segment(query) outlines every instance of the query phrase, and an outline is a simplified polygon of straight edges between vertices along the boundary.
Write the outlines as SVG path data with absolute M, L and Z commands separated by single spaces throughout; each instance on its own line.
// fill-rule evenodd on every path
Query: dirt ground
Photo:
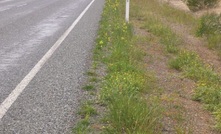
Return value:
M 157 43 L 152 45 L 148 44 L 142 44 L 146 46 L 142 48 L 147 52 L 148 56 L 146 56 L 145 61 L 148 71 L 153 71 L 156 75 L 159 87 L 164 90 L 161 96 L 162 101 L 164 106 L 166 110 L 164 113 L 163 124 L 163 134 L 175 134 L 180 132 L 184 133 L 203 134 L 216 134 L 213 128 L 215 122 L 213 118 L 209 112 L 205 110 L 203 106 L 199 102 L 193 101 L 191 97 L 195 88 L 195 82 L 189 79 L 183 78 L 181 73 L 175 70 L 168 67 L 169 57 L 165 54 L 163 46 Z M 137 28 L 136 33 L 140 35 L 144 35 L 148 36 L 149 33 L 146 32 L 141 29 Z
M 189 8 L 188 7 L 183 0 L 161 0 L 168 3 L 174 7 L 180 9 L 184 11 L 190 12 Z M 214 12 L 220 14 L 221 12 L 221 0 L 218 5 L 216 7 L 209 9 L 207 9 L 195 12 L 194 14 L 197 16 L 201 16 L 206 13 L 210 13 Z
M 156 74 L 158 85 L 164 90 L 161 96 L 165 109 L 163 121 L 163 134 L 189 133 L 194 134 L 219 134 L 214 130 L 215 121 L 211 113 L 206 110 L 201 103 L 192 100 L 193 91 L 196 85 L 194 81 L 184 78 L 181 73 L 169 67 L 168 63 L 170 56 L 164 52 L 162 45 L 158 43 L 151 44 L 140 44 L 142 48 L 147 52 L 148 56 L 145 57 L 145 62 L 147 70 L 152 71 Z M 211 50 L 206 47 L 203 39 L 198 38 L 191 34 L 191 32 L 189 28 L 179 24 L 168 24 L 174 32 L 182 38 L 185 42 L 184 48 L 188 50 L 196 52 L 202 59 L 206 64 L 209 64 L 214 67 L 214 69 L 216 72 L 221 74 L 221 61 L 215 51 Z M 190 13 L 189 9 L 183 1 L 179 0 L 162 0 L 177 8 L 183 10 Z M 151 34 L 146 31 L 139 26 L 139 20 L 134 20 L 133 23 L 135 23 L 135 33 L 140 36 L 151 36 Z M 220 6 L 210 10 L 211 11 L 216 11 L 217 13 L 221 13 L 221 3 Z M 196 17 L 197 16 L 209 11 L 201 11 L 196 13 Z
M 181 0 L 161 0 L 164 2 L 168 3 L 174 7 L 185 11 L 190 12 L 190 11 L 187 5 Z

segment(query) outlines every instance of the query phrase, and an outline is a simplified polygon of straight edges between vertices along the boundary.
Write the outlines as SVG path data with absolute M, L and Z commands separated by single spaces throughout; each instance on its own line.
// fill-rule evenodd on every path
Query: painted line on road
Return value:
M 96 0 L 92 0 L 90 3 L 78 17 L 72 24 L 63 34 L 56 42 L 48 51 L 40 60 L 32 69 L 24 78 L 16 87 L 2 103 L 1 102 L 0 109 L 0 121 L 6 113 L 14 102 L 15 102 L 18 97 L 23 91 L 26 87 L 39 71 L 42 67 L 53 54 L 56 50 L 66 38 L 77 24 L 88 10 L 94 2 Z

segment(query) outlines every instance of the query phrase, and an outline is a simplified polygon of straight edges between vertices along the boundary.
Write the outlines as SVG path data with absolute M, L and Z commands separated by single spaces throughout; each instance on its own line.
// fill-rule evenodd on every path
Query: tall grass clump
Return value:
M 213 49 L 217 49 L 219 52 L 220 54 L 221 52 L 221 13 L 220 15 L 214 14 L 207 14 L 203 16 L 202 17 L 200 20 L 199 26 L 197 31 L 197 35 L 201 37 L 206 37 L 208 41 L 208 47 Z
M 197 11 L 203 9 L 210 8 L 216 6 L 218 4 L 219 0 L 187 0 L 187 4 L 189 8 L 193 11 Z
M 169 27 L 164 24 L 158 19 L 152 16 L 152 19 L 151 16 L 150 17 L 151 19 L 148 19 L 145 23 L 145 28 L 149 30 L 148 31 L 155 35 L 155 36 L 159 38 L 161 45 L 162 43 L 165 47 L 167 52 L 172 53 L 177 53 L 178 51 L 178 46 L 182 44 L 182 43 L 179 37 L 173 32 L 172 31 Z
M 141 63 L 144 55 L 140 49 L 136 47 L 133 36 L 132 27 L 130 24 L 125 23 L 123 13 L 124 15 L 124 8 L 125 2 L 118 0 L 107 0 L 105 6 L 100 24 L 100 29 L 98 32 L 97 44 L 94 53 L 94 61 L 101 62 L 107 66 L 107 74 L 102 84 L 100 94 L 100 98 L 103 105 L 106 105 L 108 113 L 107 114 L 105 120 L 106 125 L 105 126 L 104 133 L 108 133 L 119 134 L 123 133 L 138 134 L 153 134 L 159 132 L 159 124 L 160 113 L 158 108 L 157 97 L 150 97 L 147 99 L 144 95 L 154 88 L 152 85 L 154 80 L 153 76 L 144 70 Z M 152 101 L 150 105 L 148 100 Z

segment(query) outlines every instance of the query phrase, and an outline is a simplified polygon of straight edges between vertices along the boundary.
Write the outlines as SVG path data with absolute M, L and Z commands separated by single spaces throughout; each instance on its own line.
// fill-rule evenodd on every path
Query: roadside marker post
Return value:
M 129 12 L 130 4 L 130 0 L 126 0 L 126 10 L 125 19 L 128 24 L 129 22 Z

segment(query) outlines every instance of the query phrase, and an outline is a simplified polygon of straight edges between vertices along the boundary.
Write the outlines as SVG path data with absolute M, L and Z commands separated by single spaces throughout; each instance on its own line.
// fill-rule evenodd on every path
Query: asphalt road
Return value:
M 104 3 L 104 0 L 96 0 L 89 9 L 48 61 L 44 65 L 14 102 L 0 121 L 0 134 L 62 134 L 71 133 L 71 130 L 76 120 L 76 110 L 82 97 L 82 92 L 80 88 L 84 73 L 87 69 L 93 47 L 97 29 Z M 2 103 L 38 62 L 78 17 L 89 4 L 93 0 L 0 0 L 0 103 Z

